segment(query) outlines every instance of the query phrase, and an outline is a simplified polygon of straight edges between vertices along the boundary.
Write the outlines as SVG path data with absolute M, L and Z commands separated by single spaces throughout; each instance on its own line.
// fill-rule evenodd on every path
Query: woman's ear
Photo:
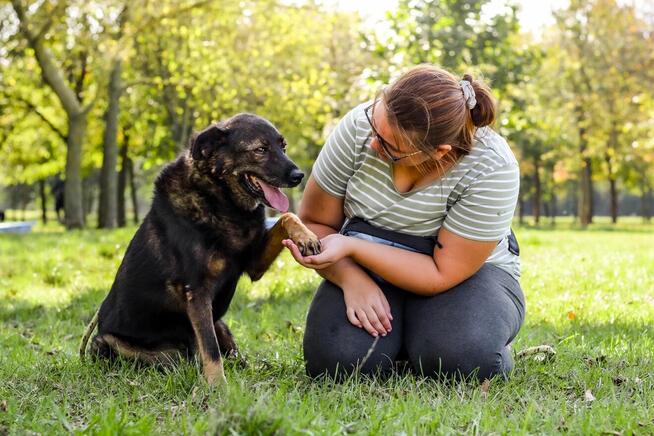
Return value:
M 223 143 L 227 137 L 228 131 L 214 124 L 195 134 L 192 138 L 190 148 L 193 159 L 200 160 L 207 158 L 211 154 L 212 149 Z
M 440 160 L 447 155 L 452 151 L 452 146 L 448 144 L 441 144 L 436 148 L 435 155 L 434 155 L 437 160 Z

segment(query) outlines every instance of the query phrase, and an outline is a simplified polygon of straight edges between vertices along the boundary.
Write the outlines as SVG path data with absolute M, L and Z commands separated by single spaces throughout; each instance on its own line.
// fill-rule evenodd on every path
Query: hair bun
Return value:
M 463 75 L 463 80 L 466 80 L 470 82 L 475 92 L 475 96 L 477 104 L 471 109 L 471 115 L 473 123 L 476 127 L 482 127 L 490 125 L 495 121 L 496 113 L 496 103 L 488 86 L 482 82 L 474 80 L 471 75 L 467 73 Z

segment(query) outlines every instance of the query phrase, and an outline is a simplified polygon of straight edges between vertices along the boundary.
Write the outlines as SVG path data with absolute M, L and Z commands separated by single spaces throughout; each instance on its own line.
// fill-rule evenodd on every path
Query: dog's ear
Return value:
M 226 138 L 228 134 L 227 130 L 214 124 L 197 133 L 192 138 L 190 148 L 193 159 L 198 160 L 202 160 L 209 156 L 212 149 L 226 142 Z

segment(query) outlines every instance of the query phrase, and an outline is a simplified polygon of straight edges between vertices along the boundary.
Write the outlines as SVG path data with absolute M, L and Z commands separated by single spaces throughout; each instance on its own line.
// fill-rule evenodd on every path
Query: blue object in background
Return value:
M 0 233 L 27 233 L 31 232 L 32 228 L 36 223 L 36 221 L 24 221 L 22 222 L 8 222 L 0 223 Z

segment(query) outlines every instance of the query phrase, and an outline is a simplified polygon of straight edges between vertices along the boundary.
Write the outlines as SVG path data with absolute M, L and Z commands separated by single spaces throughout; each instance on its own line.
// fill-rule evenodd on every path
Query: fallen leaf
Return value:
M 0 412 L 6 412 L 8 409 L 8 405 L 6 400 L 2 400 L 1 402 L 0 400 Z
M 568 311 L 567 313 L 567 317 L 569 320 L 573 320 L 576 319 L 576 313 L 573 311 Z
M 481 385 L 480 390 L 481 388 L 481 395 L 482 399 L 486 399 L 488 395 L 490 385 L 491 381 L 488 379 L 484 379 L 484 380 Z
M 541 362 L 555 358 L 556 352 L 552 346 L 546 345 L 541 345 L 539 346 L 529 347 L 518 352 L 516 356 L 519 359 L 529 356 L 534 356 L 534 360 Z
M 590 389 L 587 389 L 584 394 L 584 400 L 588 402 L 591 402 L 595 400 L 596 399 L 592 393 Z

